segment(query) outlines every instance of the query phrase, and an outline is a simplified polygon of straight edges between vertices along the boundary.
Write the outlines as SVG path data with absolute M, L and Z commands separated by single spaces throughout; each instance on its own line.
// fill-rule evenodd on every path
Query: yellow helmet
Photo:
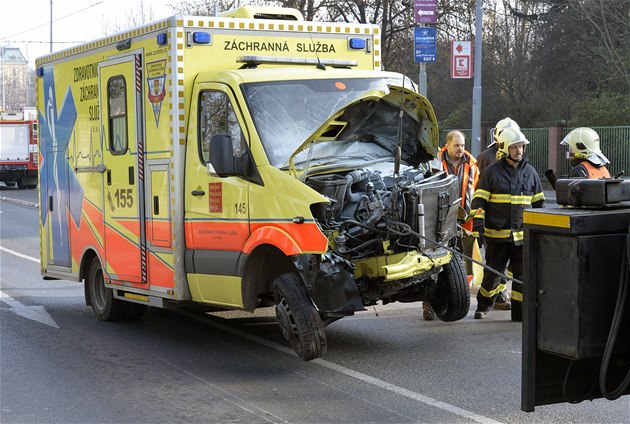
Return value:
M 509 127 L 502 130 L 500 134 L 498 135 L 496 143 L 497 143 L 498 150 L 497 157 L 509 157 L 509 146 L 517 144 L 521 144 L 526 145 L 530 143 L 526 138 L 524 134 L 518 129 Z
M 603 155 L 600 149 L 600 140 L 597 132 L 590 128 L 582 127 L 575 129 L 568 133 L 566 137 L 559 143 L 569 147 L 569 158 L 583 159 L 587 160 L 596 165 L 605 165 L 611 162 Z
M 517 130 L 521 130 L 519 126 L 515 121 L 508 117 L 507 117 L 499 121 L 492 130 L 493 140 L 491 144 L 487 146 L 490 147 L 498 141 L 498 137 L 504 129 L 509 128 L 513 128 Z

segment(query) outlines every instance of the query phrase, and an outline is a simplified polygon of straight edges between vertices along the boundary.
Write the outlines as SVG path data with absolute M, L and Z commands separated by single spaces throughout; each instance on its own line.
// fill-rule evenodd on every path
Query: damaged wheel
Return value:
M 274 294 L 276 302 L 276 315 L 284 337 L 299 356 L 306 361 L 321 357 L 326 351 L 326 340 L 324 326 L 316 309 L 307 295 L 301 279 L 296 274 L 289 273 L 278 276 L 274 281 Z
M 436 315 L 440 320 L 448 322 L 460 320 L 468 314 L 470 306 L 470 296 L 465 268 L 464 264 L 460 257 L 453 257 L 451 261 L 443 267 L 443 270 L 438 274 L 437 284 L 427 287 L 427 299 L 430 303 Z

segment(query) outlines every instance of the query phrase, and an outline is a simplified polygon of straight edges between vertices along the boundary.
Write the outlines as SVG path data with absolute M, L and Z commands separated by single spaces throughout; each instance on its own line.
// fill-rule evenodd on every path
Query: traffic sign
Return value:
M 420 24 L 435 24 L 437 21 L 437 7 L 436 0 L 414 0 L 414 13 L 415 23 Z
M 414 27 L 414 42 L 415 62 L 436 62 L 436 27 Z
M 468 79 L 473 77 L 473 62 L 472 45 L 471 41 L 451 41 L 451 78 L 456 79 Z

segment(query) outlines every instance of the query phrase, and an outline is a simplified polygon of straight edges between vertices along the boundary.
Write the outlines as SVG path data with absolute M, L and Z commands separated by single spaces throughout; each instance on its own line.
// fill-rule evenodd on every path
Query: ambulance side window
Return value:
M 108 95 L 108 106 L 109 146 L 111 153 L 115 155 L 124 154 L 127 150 L 128 146 L 127 123 L 126 83 L 123 76 L 120 75 L 110 78 L 107 85 Z
M 232 138 L 234 156 L 241 156 L 245 151 L 245 141 L 233 107 L 226 93 L 218 91 L 205 91 L 200 94 L 199 121 L 199 147 L 201 159 L 204 164 L 210 162 L 209 146 L 211 137 L 216 134 L 229 134 Z

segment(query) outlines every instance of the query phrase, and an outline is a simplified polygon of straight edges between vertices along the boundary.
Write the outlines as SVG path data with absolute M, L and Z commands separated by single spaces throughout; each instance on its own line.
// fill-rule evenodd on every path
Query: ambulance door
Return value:
M 104 269 L 110 279 L 146 283 L 146 269 L 144 237 L 144 207 L 143 170 L 138 168 L 143 162 L 142 120 L 140 84 L 142 68 L 139 54 L 104 62 L 99 67 L 99 85 L 103 163 L 106 168 L 103 179 L 103 211 L 105 234 L 105 242 Z
M 247 147 L 247 136 L 240 111 L 228 86 L 221 84 L 199 84 L 194 87 L 192 100 L 195 105 L 191 109 L 186 156 L 185 192 L 186 260 L 186 269 L 190 290 L 194 300 L 220 305 L 242 307 L 241 281 L 237 276 L 237 265 L 245 243 L 249 236 L 249 205 L 248 200 L 249 182 L 240 177 L 232 176 L 221 178 L 208 171 L 210 159 L 209 143 L 212 136 L 218 134 L 231 135 L 234 157 L 241 155 Z

